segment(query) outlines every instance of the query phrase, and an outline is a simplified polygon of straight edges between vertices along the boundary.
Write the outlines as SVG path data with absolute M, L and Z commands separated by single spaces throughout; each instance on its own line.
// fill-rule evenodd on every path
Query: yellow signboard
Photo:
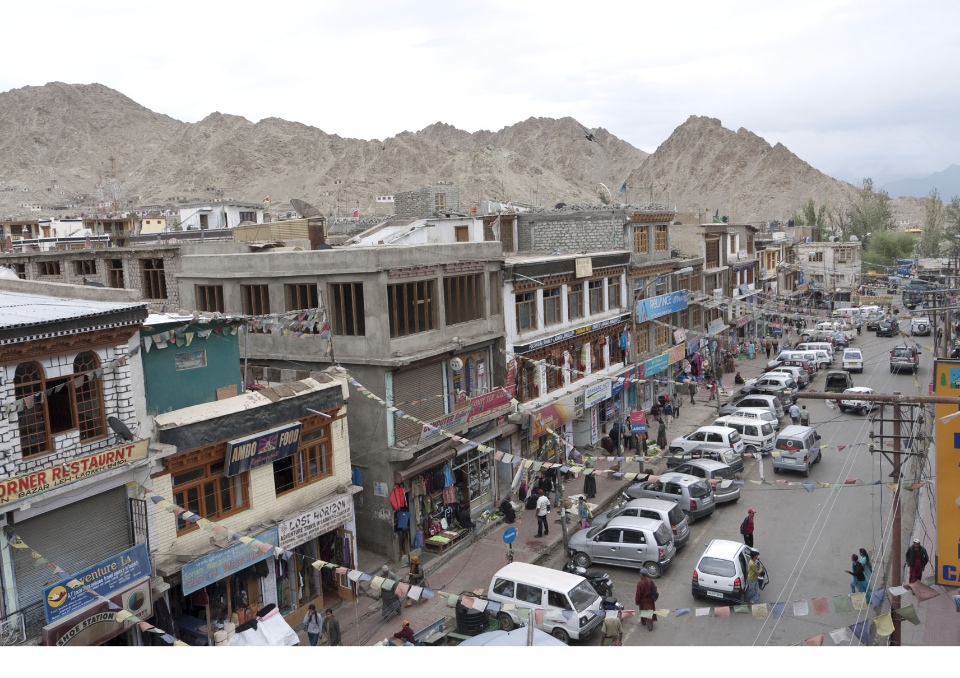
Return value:
M 577 279 L 589 277 L 593 276 L 592 261 L 592 257 L 586 257 L 584 258 L 577 258 L 575 261 L 575 274 Z
M 944 423 L 943 418 L 957 413 L 960 409 L 958 405 L 937 403 L 936 410 L 937 549 L 935 562 L 937 583 L 944 585 L 960 586 L 960 416 L 954 416 Z M 960 396 L 960 360 L 938 359 L 935 363 L 935 394 L 939 396 Z

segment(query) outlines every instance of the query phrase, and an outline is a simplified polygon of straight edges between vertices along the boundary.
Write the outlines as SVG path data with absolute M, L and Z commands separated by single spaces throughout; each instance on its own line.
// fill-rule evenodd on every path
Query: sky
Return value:
M 752 131 L 772 144 L 782 143 L 800 158 L 829 175 L 854 182 L 926 175 L 960 162 L 960 71 L 956 64 L 960 1 L 921 0 L 911 3 L 883 0 L 727 1 L 574 3 L 565 1 L 345 2 L 274 0 L 270 3 L 166 0 L 162 3 L 57 1 L 10 3 L 3 9 L 5 67 L 0 68 L 0 91 L 55 82 L 107 85 L 153 111 L 193 123 L 213 112 L 238 115 L 254 122 L 270 116 L 296 121 L 345 137 L 380 140 L 441 121 L 467 131 L 498 130 L 531 117 L 573 117 L 589 128 L 601 127 L 642 150 L 652 152 L 691 115 L 718 118 L 727 129 Z

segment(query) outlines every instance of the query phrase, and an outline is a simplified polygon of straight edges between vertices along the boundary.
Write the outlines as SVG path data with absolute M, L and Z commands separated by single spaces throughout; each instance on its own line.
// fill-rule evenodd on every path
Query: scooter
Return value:
M 598 595 L 602 597 L 613 597 L 613 583 L 608 574 L 603 572 L 591 572 L 582 567 L 577 566 L 573 561 L 573 554 L 571 554 L 571 559 L 562 567 L 563 571 L 579 575 L 585 578 Z

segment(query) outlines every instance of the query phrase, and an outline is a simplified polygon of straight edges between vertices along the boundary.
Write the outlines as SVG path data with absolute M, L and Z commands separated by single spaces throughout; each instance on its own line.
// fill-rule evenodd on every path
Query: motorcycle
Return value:
M 584 577 L 599 596 L 604 597 L 613 597 L 613 583 L 608 574 L 604 572 L 591 572 L 582 567 L 576 566 L 573 560 L 573 555 L 571 552 L 570 559 L 563 567 L 563 571 Z M 614 608 L 603 608 L 606 609 L 616 609 Z

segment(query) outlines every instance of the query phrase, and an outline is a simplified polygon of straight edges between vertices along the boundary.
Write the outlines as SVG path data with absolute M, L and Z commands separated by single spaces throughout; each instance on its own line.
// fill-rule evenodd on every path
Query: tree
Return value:
M 810 228 L 815 240 L 822 241 L 825 236 L 824 230 L 828 227 L 827 213 L 828 209 L 827 205 L 821 204 L 818 208 L 812 198 L 801 206 L 799 213 L 794 213 L 793 218 L 796 226 L 805 226 Z
M 945 229 L 947 218 L 946 211 L 937 189 L 933 188 L 924 202 L 925 219 L 920 244 L 920 255 L 926 257 L 936 257 L 940 255 L 942 242 L 946 236 Z
M 960 235 L 960 196 L 954 196 L 949 204 L 945 206 L 945 237 L 951 239 Z
M 908 233 L 889 231 L 884 231 L 871 236 L 869 246 L 863 253 L 863 261 L 865 266 L 894 266 L 898 258 L 912 258 L 916 241 L 914 237 Z
M 895 224 L 889 206 L 890 198 L 886 191 L 874 192 L 873 179 L 865 178 L 858 192 L 858 200 L 849 211 L 847 220 L 842 235 L 842 240 L 848 240 L 850 235 L 856 235 L 861 242 L 867 243 L 868 235 L 876 235 L 893 229 Z

